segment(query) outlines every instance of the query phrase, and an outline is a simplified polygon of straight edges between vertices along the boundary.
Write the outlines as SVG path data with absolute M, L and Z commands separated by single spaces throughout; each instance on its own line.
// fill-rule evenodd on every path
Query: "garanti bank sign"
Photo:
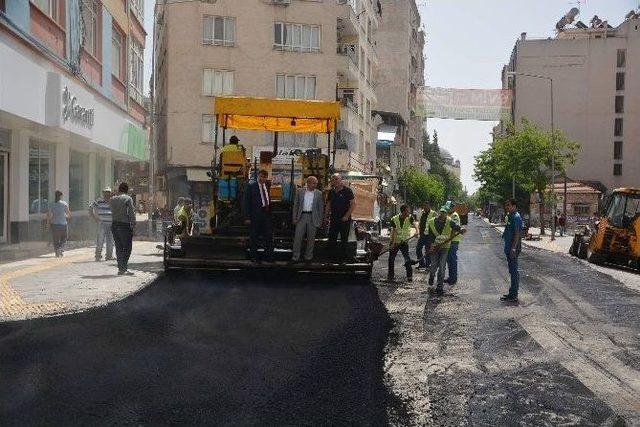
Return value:
M 63 107 L 62 114 L 62 118 L 65 123 L 68 121 L 87 128 L 92 128 L 94 124 L 95 112 L 93 108 L 89 109 L 79 104 L 76 96 L 72 95 L 67 86 L 65 86 L 62 96 L 62 103 Z

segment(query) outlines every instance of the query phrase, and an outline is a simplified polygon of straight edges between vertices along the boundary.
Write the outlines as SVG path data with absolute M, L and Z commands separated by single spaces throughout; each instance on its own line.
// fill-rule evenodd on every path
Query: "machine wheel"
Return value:
M 592 250 L 588 247 L 587 246 L 586 253 L 586 258 L 589 262 L 597 265 L 602 264 L 603 260 L 603 258 L 601 254 L 597 252 Z
M 581 241 L 581 242 L 578 243 L 577 252 L 577 257 L 580 259 L 586 259 L 587 257 L 587 252 L 588 244 Z

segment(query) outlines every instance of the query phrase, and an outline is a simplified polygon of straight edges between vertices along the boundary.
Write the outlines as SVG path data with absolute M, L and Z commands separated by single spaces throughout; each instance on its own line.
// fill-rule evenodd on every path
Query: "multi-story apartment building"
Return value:
M 212 161 L 214 126 L 213 105 L 215 96 L 224 95 L 278 98 L 310 99 L 342 102 L 342 121 L 335 136 L 338 149 L 335 166 L 339 170 L 370 171 L 375 159 L 375 127 L 370 116 L 377 102 L 374 89 L 374 78 L 377 65 L 373 37 L 378 25 L 378 14 L 370 0 L 280 0 L 248 1 L 220 0 L 211 3 L 159 0 L 156 5 L 155 106 L 157 121 L 157 156 L 160 179 L 170 201 L 181 195 L 189 195 L 202 204 L 210 196 L 205 171 Z M 274 135 L 260 132 L 244 132 L 228 129 L 225 133 L 226 139 L 235 134 L 246 148 L 248 156 L 256 157 L 261 149 L 271 150 Z M 326 147 L 326 135 L 279 135 L 280 147 Z
M 640 20 L 637 14 L 632 13 L 616 28 L 595 19 L 590 27 L 580 22 L 573 28 L 561 29 L 555 38 L 540 40 L 527 39 L 525 32 L 516 43 L 509 63 L 502 70 L 503 88 L 513 89 L 512 119 L 517 124 L 524 116 L 548 131 L 551 124 L 551 103 L 550 82 L 547 78 L 553 79 L 553 103 L 555 126 L 563 131 L 566 136 L 580 143 L 582 147 L 576 164 L 567 171 L 569 178 L 581 181 L 597 181 L 609 188 L 640 185 Z M 512 72 L 538 75 L 546 78 L 518 75 L 512 76 Z
M 402 132 L 394 151 L 400 158 L 393 161 L 391 167 L 397 164 L 404 164 L 423 169 L 422 141 L 424 129 L 424 118 L 416 116 L 417 96 L 418 87 L 424 86 L 424 32 L 420 29 L 421 21 L 415 0 L 382 0 L 383 13 L 380 22 L 376 45 L 380 64 L 380 72 L 376 87 L 378 98 L 378 109 L 382 112 L 391 112 L 399 114 L 406 127 L 406 132 Z
M 61 190 L 72 211 L 70 238 L 83 240 L 95 234 L 86 216 L 88 204 L 107 185 L 113 186 L 117 178 L 114 174 L 115 162 L 140 160 L 146 157 L 145 109 L 142 104 L 143 84 L 143 52 L 145 44 L 145 32 L 143 28 L 143 0 L 1 0 L 0 5 L 0 244 L 50 240 L 42 221 L 56 190 Z

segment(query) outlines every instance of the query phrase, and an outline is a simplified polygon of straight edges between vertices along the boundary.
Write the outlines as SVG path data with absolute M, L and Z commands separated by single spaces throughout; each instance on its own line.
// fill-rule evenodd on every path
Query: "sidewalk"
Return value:
M 66 314 L 104 305 L 124 298 L 143 288 L 152 282 L 162 270 L 162 251 L 156 248 L 157 242 L 135 241 L 129 267 L 135 276 L 118 276 L 115 261 L 95 262 L 94 257 L 95 247 L 88 247 L 66 251 L 63 258 L 57 258 L 51 253 L 21 261 L 0 265 L 0 322 Z
M 551 241 L 551 231 L 547 229 L 546 231 L 547 235 L 540 236 L 540 229 L 535 227 L 530 227 L 529 232 L 536 237 L 540 237 L 540 240 L 522 240 L 523 244 L 541 249 L 568 254 L 569 249 L 573 241 L 573 235 L 568 235 L 560 236 L 556 233 L 555 241 Z M 504 230 L 504 226 L 492 224 L 501 234 Z

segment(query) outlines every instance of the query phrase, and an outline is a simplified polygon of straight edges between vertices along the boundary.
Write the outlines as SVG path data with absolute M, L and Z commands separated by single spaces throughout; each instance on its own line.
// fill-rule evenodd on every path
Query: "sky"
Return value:
M 546 38 L 554 35 L 555 24 L 570 8 L 578 6 L 578 0 L 416 0 L 426 32 L 425 58 L 425 78 L 427 85 L 437 87 L 494 89 L 501 87 L 500 76 L 502 67 L 508 60 L 516 40 L 522 32 L 527 32 L 529 38 Z M 427 125 L 429 132 L 438 131 L 440 146 L 448 150 L 462 165 L 461 181 L 470 194 L 478 188 L 472 177 L 474 157 L 491 142 L 491 131 L 496 122 L 482 122 L 429 119 Z M 640 0 L 579 0 L 581 12 L 577 18 L 587 23 L 594 14 L 609 21 L 615 27 L 623 20 L 626 13 L 639 6 Z M 145 55 L 145 93 L 148 93 L 151 70 L 154 0 L 145 0 L 145 28 L 147 32 Z M 252 0 L 233 0 L 238 1 L 256 1 Z
M 555 23 L 570 9 L 578 6 L 577 0 L 416 0 L 426 32 L 425 57 L 425 79 L 428 86 L 439 87 L 496 89 L 501 87 L 500 76 L 502 66 L 508 61 L 515 42 L 522 32 L 527 32 L 527 38 L 545 38 L 554 36 Z M 490 143 L 491 137 L 490 133 L 496 122 L 487 122 L 429 119 L 427 123 L 428 132 L 438 131 L 439 145 L 446 149 L 462 164 L 461 181 L 471 194 L 479 187 L 472 178 L 474 157 Z M 582 0 L 579 5 L 581 12 L 577 19 L 587 23 L 595 15 L 615 26 L 622 22 L 626 13 L 638 6 L 638 0 Z

